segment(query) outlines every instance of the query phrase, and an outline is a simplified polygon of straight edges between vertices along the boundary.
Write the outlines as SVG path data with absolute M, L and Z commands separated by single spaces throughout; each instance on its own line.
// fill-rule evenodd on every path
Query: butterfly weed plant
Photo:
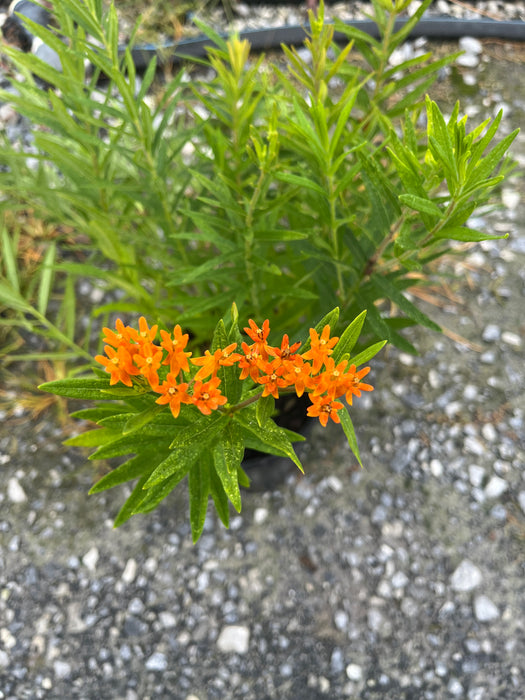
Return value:
M 317 13 L 310 12 L 305 52 L 283 46 L 283 60 L 252 56 L 248 42 L 235 36 L 228 40 L 199 24 L 212 43 L 196 77 L 185 67 L 159 85 L 155 59 L 140 78 L 136 75 L 131 44 L 121 50 L 116 9 L 104 9 L 101 0 L 56 0 L 53 28 L 26 23 L 31 31 L 58 53 L 61 70 L 5 45 L 2 49 L 12 66 L 11 90 L 0 90 L 0 97 L 32 123 L 32 141 L 12 143 L 1 133 L 0 210 L 3 217 L 0 274 L 1 325 L 13 333 L 41 335 L 44 343 L 37 354 L 10 354 L 8 361 L 41 357 L 69 362 L 70 377 L 41 387 L 60 395 L 98 402 L 76 414 L 102 426 L 73 439 L 72 444 L 97 447 L 94 458 L 134 455 L 95 485 L 94 492 L 137 478 L 135 489 L 117 517 L 117 525 L 134 513 L 150 511 L 188 474 L 193 535 L 198 538 L 210 494 L 223 522 L 228 523 L 228 499 L 240 509 L 239 485 L 246 482 L 241 462 L 246 446 L 290 457 L 299 465 L 291 443 L 299 437 L 273 423 L 274 399 L 282 393 L 310 394 L 309 415 L 341 423 L 356 457 L 359 453 L 346 404 L 365 387 L 366 364 L 387 340 L 407 352 L 416 352 L 402 330 L 417 323 L 437 332 L 440 327 L 414 304 L 407 290 L 425 277 L 432 262 L 450 250 L 451 241 L 475 242 L 491 238 L 468 224 L 475 211 L 495 203 L 496 188 L 513 167 L 506 154 L 517 132 L 498 137 L 502 113 L 471 128 L 458 103 L 447 117 L 429 95 L 438 74 L 456 59 L 455 53 L 436 60 L 429 51 L 393 67 L 390 58 L 421 17 L 431 0 L 425 0 L 399 29 L 395 20 L 409 8 L 410 0 L 372 0 L 379 39 L 339 22 L 326 23 L 322 2 Z M 24 273 L 17 218 L 29 215 L 51 231 L 29 280 Z M 104 297 L 88 312 L 77 297 L 80 282 L 87 279 Z M 104 330 L 102 346 L 94 349 L 85 315 Z M 352 354 L 361 333 L 370 347 Z M 80 376 L 98 353 L 94 374 Z M 273 340 L 265 332 L 270 318 Z

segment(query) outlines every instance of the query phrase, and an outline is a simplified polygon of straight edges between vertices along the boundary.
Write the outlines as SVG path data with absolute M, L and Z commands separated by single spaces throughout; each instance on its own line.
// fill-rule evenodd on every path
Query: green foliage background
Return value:
M 218 317 L 235 301 L 243 318 L 273 318 L 276 334 L 295 327 L 299 335 L 333 306 L 340 306 L 342 326 L 366 308 L 366 333 L 414 352 L 401 330 L 412 323 L 439 328 L 408 299 L 406 289 L 415 283 L 410 273 L 427 271 L 429 263 L 447 251 L 451 240 L 483 240 L 486 233 L 468 228 L 468 218 L 488 200 L 511 166 L 503 159 L 516 131 L 493 145 L 502 114 L 470 131 L 458 105 L 448 120 L 427 94 L 439 71 L 454 61 L 454 54 L 435 61 L 429 52 L 391 68 L 389 59 L 431 2 L 426 0 L 399 32 L 394 30 L 395 19 L 408 3 L 374 2 L 374 13 L 381 37 L 380 41 L 342 23 L 325 24 L 322 9 L 310 16 L 309 59 L 285 46 L 286 66 L 250 56 L 249 45 L 234 38 L 227 42 L 207 27 L 200 27 L 215 43 L 203 65 L 213 70 L 212 79 L 188 81 L 184 68 L 159 89 L 153 60 L 139 82 L 131 56 L 132 42 L 123 52 L 119 47 L 119 25 L 114 5 L 106 12 L 100 0 L 57 0 L 54 7 L 57 30 L 30 24 L 30 30 L 59 54 L 62 71 L 7 46 L 2 49 L 24 80 L 11 79 L 15 92 L 0 91 L 0 96 L 33 123 L 34 145 L 10 144 L 5 133 L 0 135 L 0 211 L 4 216 L 0 270 L 1 325 L 43 335 L 47 343 L 38 357 L 88 360 L 89 334 L 78 322 L 77 280 L 86 278 L 104 290 L 104 301 L 94 308 L 95 323 L 102 325 L 113 314 L 141 314 L 167 328 L 177 322 L 190 329 L 195 345 L 208 344 Z M 17 212 L 29 212 L 50 230 L 39 264 L 27 280 L 20 258 Z M 349 40 L 341 45 L 333 42 L 335 28 Z

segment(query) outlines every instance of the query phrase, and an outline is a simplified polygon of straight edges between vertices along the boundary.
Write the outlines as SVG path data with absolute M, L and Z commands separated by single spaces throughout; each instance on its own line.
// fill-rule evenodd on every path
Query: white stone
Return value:
M 347 628 L 349 620 L 348 615 L 345 611 L 341 610 L 335 611 L 334 620 L 335 625 L 338 630 L 343 631 Z
M 136 576 L 137 572 L 137 563 L 135 559 L 129 558 L 127 562 L 121 577 L 125 584 L 129 584 L 133 582 Z
M 494 442 L 497 437 L 497 433 L 495 428 L 492 423 L 485 423 L 481 430 L 482 437 L 489 442 Z
M 329 488 L 336 493 L 340 493 L 343 489 L 343 485 L 341 481 L 337 476 L 332 475 L 326 478 L 326 483 Z
M 7 496 L 11 502 L 20 504 L 27 501 L 27 497 L 24 490 L 16 478 L 13 477 L 8 480 L 7 489 Z
M 480 60 L 478 55 L 469 53 L 466 53 L 459 56 L 456 60 L 457 65 L 468 68 L 474 68 L 478 66 Z
M 220 651 L 226 653 L 232 652 L 240 654 L 244 654 L 248 651 L 249 645 L 250 632 L 248 627 L 239 625 L 230 625 L 223 628 L 217 640 L 217 645 Z
M 465 558 L 452 574 L 450 581 L 452 589 L 458 592 L 467 592 L 472 590 L 482 583 L 482 574 L 479 568 L 469 560 Z
M 91 547 L 88 551 L 82 558 L 82 563 L 91 571 L 95 571 L 96 567 L 99 557 L 99 552 L 97 547 Z
M 521 347 L 522 343 L 520 336 L 518 334 L 508 331 L 502 332 L 501 340 L 508 345 L 510 345 L 517 348 Z
M 469 36 L 464 36 L 459 39 L 459 46 L 460 50 L 464 51 L 471 54 L 482 54 L 482 44 L 477 38 Z
M 482 339 L 486 342 L 496 342 L 500 337 L 501 333 L 500 329 L 497 325 L 493 324 L 488 324 L 484 329 L 482 333 Z
M 481 622 L 489 622 L 498 619 L 500 615 L 499 610 L 495 604 L 485 595 L 477 595 L 474 600 L 474 613 L 477 620 Z
M 168 663 L 165 654 L 159 652 L 155 652 L 148 658 L 145 664 L 146 669 L 152 671 L 164 671 L 168 668 Z
M 485 453 L 486 449 L 485 447 L 477 437 L 470 435 L 465 437 L 464 446 L 466 452 L 474 455 L 479 456 Z
M 485 469 L 479 465 L 473 464 L 468 466 L 469 479 L 470 483 L 475 487 L 480 487 L 483 481 L 485 474 Z
M 444 469 L 442 463 L 437 459 L 432 459 L 430 462 L 430 470 L 433 476 L 437 478 L 441 477 L 443 473 Z
M 508 483 L 502 478 L 497 476 L 493 476 L 489 481 L 486 486 L 484 490 L 487 498 L 497 498 L 503 494 L 508 488 Z
M 428 378 L 430 385 L 433 389 L 436 389 L 440 387 L 442 383 L 441 380 L 441 375 L 435 369 L 431 369 L 428 373 Z
M 55 660 L 53 665 L 55 676 L 60 679 L 68 678 L 71 674 L 71 665 L 67 662 L 59 660 Z
M 354 663 L 350 663 L 346 668 L 346 675 L 351 681 L 358 682 L 362 680 L 363 674 L 362 667 Z
M 261 507 L 257 507 L 254 512 L 254 523 L 258 525 L 263 524 L 267 520 L 269 513 L 268 509 Z
M 9 656 L 6 651 L 0 649 L 0 668 L 6 668 L 9 666 L 10 662 Z
M 397 571 L 392 577 L 391 581 L 394 588 L 404 588 L 409 582 L 409 580 L 405 573 L 401 571 Z
M 159 613 L 159 621 L 164 628 L 167 629 L 172 628 L 176 626 L 176 618 L 174 614 L 168 611 L 163 611 Z

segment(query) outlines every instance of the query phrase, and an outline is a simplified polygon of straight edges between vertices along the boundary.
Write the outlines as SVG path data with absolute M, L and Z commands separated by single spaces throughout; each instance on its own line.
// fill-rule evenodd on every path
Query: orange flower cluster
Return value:
M 203 414 L 208 415 L 228 401 L 219 388 L 221 379 L 216 375 L 222 366 L 239 365 L 241 381 L 248 378 L 262 387 L 262 396 L 279 397 L 279 391 L 293 387 L 298 397 L 308 391 L 312 404 L 307 411 L 308 416 L 318 417 L 324 427 L 330 419 L 337 423 L 341 422 L 337 413 L 344 405 L 336 400 L 344 395 L 348 403 L 352 404 L 353 396 L 360 396 L 362 391 L 371 391 L 374 387 L 361 381 L 370 371 L 369 366 L 358 371 L 344 359 L 336 365 L 331 355 L 338 340 L 337 336 L 330 338 L 330 326 L 326 325 L 319 336 L 315 329 L 310 329 L 310 348 L 302 354 L 298 353 L 300 342 L 290 345 L 288 335 L 284 335 L 280 346 L 272 346 L 267 341 L 270 330 L 268 319 L 259 327 L 252 319 L 244 330 L 253 343 L 241 343 L 242 353 L 236 352 L 237 344 L 233 343 L 212 353 L 207 349 L 202 357 L 191 358 L 192 353 L 185 351 L 189 338 L 177 324 L 171 334 L 161 329 L 161 344 L 155 344 L 158 325 L 149 328 L 145 318 L 140 317 L 138 331 L 117 320 L 115 330 L 104 328 L 105 355 L 98 355 L 94 358 L 111 374 L 110 385 L 121 382 L 128 386 L 133 386 L 133 377 L 142 377 L 159 396 L 156 403 L 167 404 L 175 418 L 179 415 L 181 404 L 194 404 Z M 190 373 L 189 361 L 200 368 L 191 380 L 185 382 L 182 373 Z M 166 365 L 170 368 L 162 382 L 159 378 L 159 368 Z

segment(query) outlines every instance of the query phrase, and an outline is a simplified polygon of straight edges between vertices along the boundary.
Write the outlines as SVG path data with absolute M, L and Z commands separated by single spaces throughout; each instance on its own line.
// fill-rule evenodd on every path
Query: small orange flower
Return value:
M 370 372 L 370 367 L 366 367 L 356 372 L 356 366 L 352 363 L 345 377 L 345 388 L 346 394 L 345 398 L 349 405 L 352 405 L 353 395 L 360 397 L 361 395 L 361 391 L 373 391 L 373 386 L 361 382 L 361 379 Z
M 245 327 L 244 330 L 246 333 L 255 344 L 257 351 L 261 356 L 263 360 L 267 360 L 268 354 L 268 347 L 267 340 L 270 330 L 268 318 L 264 321 L 260 329 L 252 319 L 249 319 L 249 327 Z
M 177 383 L 177 374 L 169 372 L 161 387 L 155 388 L 155 391 L 162 394 L 156 401 L 157 404 L 168 404 L 174 418 L 177 418 L 180 412 L 181 404 L 188 404 L 192 402 L 192 397 L 187 393 L 188 383 Z
M 295 355 L 295 360 L 286 360 L 283 362 L 284 370 L 283 377 L 290 385 L 294 385 L 297 396 L 301 397 L 306 389 L 311 387 L 312 379 L 311 375 L 312 367 L 309 363 L 305 362 L 300 355 Z
M 319 336 L 315 329 L 311 328 L 309 332 L 311 341 L 311 348 L 306 352 L 302 354 L 304 359 L 311 359 L 313 362 L 313 373 L 316 374 L 321 368 L 326 359 L 332 352 L 339 339 L 338 337 L 330 338 L 330 327 L 327 323 L 323 329 L 321 336 Z
M 108 345 L 103 348 L 107 356 L 99 355 L 95 356 L 95 360 L 104 366 L 107 372 L 111 374 L 110 385 L 118 383 L 119 381 L 130 387 L 132 386 L 131 376 L 138 375 L 140 371 L 132 364 L 131 355 L 122 345 L 116 349 Z
M 297 355 L 295 354 L 296 350 L 300 347 L 301 343 L 299 342 L 294 343 L 291 347 L 289 344 L 289 338 L 286 333 L 283 337 L 280 348 L 268 346 L 267 350 L 268 354 L 281 359 L 281 361 L 288 360 L 293 360 Z
M 262 398 L 271 394 L 275 399 L 279 398 L 278 390 L 290 385 L 283 376 L 285 369 L 278 359 L 271 362 L 262 363 L 258 366 L 266 373 L 257 379 L 257 382 L 264 386 Z
M 164 330 L 160 330 L 160 334 L 162 338 L 161 346 L 165 349 L 168 354 L 162 364 L 170 366 L 170 372 L 177 374 L 182 370 L 189 373 L 189 368 L 188 359 L 192 353 L 184 351 L 189 339 L 189 334 L 182 334 L 181 326 L 177 324 L 174 328 L 172 336 Z
M 144 342 L 153 342 L 155 338 L 157 333 L 158 325 L 154 325 L 150 329 L 144 316 L 139 317 L 139 331 L 130 328 L 129 332 L 131 339 L 140 344 Z
M 325 370 L 317 377 L 314 395 L 319 395 L 327 392 L 333 398 L 343 395 L 347 390 L 347 384 L 345 372 L 345 368 L 348 362 L 345 359 L 336 366 L 334 360 L 329 356 L 325 361 Z
M 130 327 L 125 327 L 121 319 L 116 319 L 115 330 L 104 327 L 103 330 L 105 334 L 102 339 L 104 343 L 118 349 L 121 344 L 126 347 L 131 343 L 130 331 Z
M 242 371 L 239 377 L 240 380 L 245 380 L 249 375 L 253 381 L 256 381 L 260 375 L 260 371 L 258 365 L 259 361 L 262 359 L 257 349 L 255 344 L 250 346 L 246 343 L 242 341 L 242 349 L 244 353 L 244 358 L 242 355 L 238 363 Z
M 222 349 L 218 349 L 212 354 L 207 349 L 204 356 L 197 358 L 192 358 L 191 362 L 196 365 L 201 365 L 201 369 L 195 374 L 195 380 L 199 381 L 209 376 L 215 377 L 220 366 L 231 366 L 243 357 L 238 353 L 233 353 L 233 350 L 237 347 L 237 343 L 233 343 Z
M 335 423 L 340 423 L 340 419 L 337 412 L 344 407 L 342 403 L 334 400 L 329 396 L 314 396 L 310 394 L 312 405 L 307 408 L 307 415 L 310 417 L 318 417 L 320 422 L 325 427 L 330 417 Z
M 207 382 L 195 381 L 193 388 L 192 403 L 205 415 L 210 415 L 212 411 L 217 409 L 220 405 L 224 405 L 228 399 L 223 395 L 217 387 L 220 383 L 219 377 L 214 377 Z
M 140 352 L 133 354 L 133 361 L 138 368 L 141 375 L 144 376 L 152 388 L 155 388 L 159 382 L 157 373 L 162 361 L 163 352 L 162 349 L 150 342 L 145 342 L 137 347 Z

